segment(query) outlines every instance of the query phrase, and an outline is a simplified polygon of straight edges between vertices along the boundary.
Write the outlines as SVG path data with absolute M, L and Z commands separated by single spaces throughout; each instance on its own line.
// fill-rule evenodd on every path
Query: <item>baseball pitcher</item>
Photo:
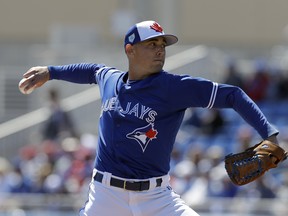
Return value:
M 97 84 L 100 90 L 102 102 L 99 124 L 99 133 L 98 147 L 88 199 L 78 215 L 88 216 L 198 216 L 196 212 L 186 205 L 179 195 L 175 193 L 169 184 L 169 170 L 170 156 L 177 133 L 182 122 L 185 110 L 190 107 L 215 108 L 232 108 L 256 130 L 263 139 L 277 143 L 276 136 L 278 132 L 269 122 L 253 101 L 238 87 L 214 82 L 201 78 L 196 78 L 186 75 L 175 75 L 163 70 L 165 61 L 166 47 L 176 43 L 179 39 L 171 34 L 165 34 L 162 27 L 156 21 L 143 21 L 132 26 L 125 35 L 124 46 L 129 65 L 128 71 L 123 71 L 101 64 L 83 63 L 58 66 L 44 66 L 32 67 L 23 75 L 25 80 L 19 87 L 24 92 L 29 92 L 33 89 L 41 86 L 48 81 L 59 80 L 84 84 Z M 284 159 L 285 154 L 280 152 L 275 159 L 273 153 L 268 156 L 273 166 Z M 234 177 L 240 171 L 234 169 L 239 162 L 234 161 L 230 166 L 234 172 L 230 176 Z M 263 157 L 258 156 L 254 161 L 261 161 Z M 267 156 L 270 149 L 266 148 Z

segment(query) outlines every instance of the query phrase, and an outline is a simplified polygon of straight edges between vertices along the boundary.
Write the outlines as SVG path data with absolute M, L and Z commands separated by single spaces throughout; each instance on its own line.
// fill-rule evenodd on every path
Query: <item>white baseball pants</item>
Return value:
M 129 191 L 121 188 L 110 186 L 110 180 L 112 176 L 110 173 L 103 173 L 104 177 L 102 183 L 92 180 L 90 184 L 89 193 L 89 198 L 84 207 L 79 211 L 79 216 L 151 216 L 200 216 L 188 206 L 184 202 L 179 195 L 175 193 L 169 185 L 169 176 L 162 176 L 163 181 L 161 187 L 151 186 L 149 190 L 141 191 Z M 151 178 L 151 182 L 156 179 Z M 93 175 L 95 175 L 95 171 Z

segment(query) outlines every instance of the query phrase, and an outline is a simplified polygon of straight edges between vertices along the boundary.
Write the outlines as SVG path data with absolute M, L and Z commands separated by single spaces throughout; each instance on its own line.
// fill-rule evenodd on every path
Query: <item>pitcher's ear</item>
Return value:
M 132 45 L 131 44 L 127 44 L 125 47 L 125 53 L 128 55 L 130 55 L 134 53 L 134 50 Z

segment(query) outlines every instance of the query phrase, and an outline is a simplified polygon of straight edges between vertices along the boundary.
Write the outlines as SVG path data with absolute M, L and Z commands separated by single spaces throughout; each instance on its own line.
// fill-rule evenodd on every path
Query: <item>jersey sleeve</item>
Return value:
M 96 76 L 97 72 L 106 65 L 101 64 L 81 63 L 77 64 L 73 64 L 58 66 L 48 66 L 48 67 L 50 74 L 50 80 L 54 79 L 67 81 L 75 83 L 86 84 L 90 84 L 97 83 Z
M 189 107 L 193 107 L 212 108 L 215 101 L 215 95 L 217 94 L 218 84 L 210 81 L 206 79 L 200 78 L 192 77 L 188 75 L 172 75 L 172 76 L 168 85 L 168 90 L 169 94 L 168 94 L 171 99 L 171 106 L 176 109 L 184 109 Z

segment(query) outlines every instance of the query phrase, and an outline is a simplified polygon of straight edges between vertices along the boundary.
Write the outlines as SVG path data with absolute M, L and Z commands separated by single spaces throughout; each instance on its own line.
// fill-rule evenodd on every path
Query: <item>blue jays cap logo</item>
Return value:
M 158 131 L 155 129 L 154 128 L 154 124 L 151 123 L 147 125 L 147 126 L 135 129 L 134 131 L 126 135 L 127 138 L 136 140 L 138 142 L 141 147 L 143 152 L 144 152 L 148 145 L 150 141 L 157 138 Z
M 163 32 L 163 28 L 156 22 L 155 22 L 149 27 L 152 29 L 156 31 L 157 32 L 163 33 L 161 32 Z

